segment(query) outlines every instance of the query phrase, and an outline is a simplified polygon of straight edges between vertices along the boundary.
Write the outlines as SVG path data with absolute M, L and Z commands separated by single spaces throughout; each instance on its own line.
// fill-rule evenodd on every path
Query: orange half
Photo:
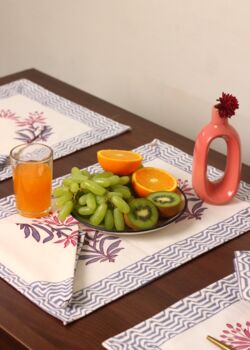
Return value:
M 134 172 L 141 165 L 142 157 L 141 155 L 132 151 L 125 150 L 121 150 L 105 149 L 106 150 L 101 150 L 97 152 L 97 157 L 98 161 L 104 170 L 111 172 L 118 175 L 128 175 Z
M 132 178 L 132 184 L 135 191 L 139 197 L 145 197 L 153 192 L 162 191 L 175 191 L 177 187 L 177 180 L 173 175 L 162 169 L 151 167 L 145 167 L 139 169 L 133 173 Z

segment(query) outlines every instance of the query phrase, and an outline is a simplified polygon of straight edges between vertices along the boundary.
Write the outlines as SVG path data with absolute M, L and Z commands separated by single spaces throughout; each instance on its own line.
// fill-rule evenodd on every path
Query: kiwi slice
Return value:
M 147 198 L 149 200 L 157 207 L 160 212 L 161 216 L 166 217 L 172 217 L 174 216 L 180 211 L 182 203 L 182 199 L 180 195 L 178 193 L 174 192 L 162 191 L 158 191 L 160 192 L 154 192 L 148 195 Z
M 158 211 L 155 205 L 150 201 L 144 198 L 136 198 L 129 202 L 130 209 L 129 213 L 125 215 L 125 221 L 127 225 L 135 230 L 145 229 L 149 229 L 153 227 L 157 224 L 159 215 Z

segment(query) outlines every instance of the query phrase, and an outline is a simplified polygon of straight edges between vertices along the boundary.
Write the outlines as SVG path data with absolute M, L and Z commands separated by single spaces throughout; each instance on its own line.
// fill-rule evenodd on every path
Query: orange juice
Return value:
M 22 212 L 23 215 L 32 217 L 36 217 L 50 209 L 51 203 L 52 172 L 49 164 L 44 163 L 28 162 L 26 163 L 21 163 L 16 166 L 13 173 L 14 190 L 16 197 L 16 205 L 18 210 Z

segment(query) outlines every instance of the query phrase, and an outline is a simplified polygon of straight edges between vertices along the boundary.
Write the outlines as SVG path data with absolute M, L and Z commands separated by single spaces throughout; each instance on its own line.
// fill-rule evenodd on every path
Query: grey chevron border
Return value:
M 65 308 L 68 304 L 69 300 L 71 299 L 72 293 L 73 278 L 69 278 L 65 280 L 57 282 L 37 281 L 30 283 L 28 283 L 13 272 L 1 263 L 0 264 L 0 275 L 4 280 L 12 285 L 23 294 L 32 301 L 33 301 L 39 305 L 42 304 L 48 304 L 50 309 L 56 309 Z
M 88 287 L 74 293 L 70 305 L 64 309 L 55 309 L 53 305 L 48 302 L 44 303 L 40 301 L 39 306 L 49 313 L 62 320 L 65 324 L 78 319 L 92 312 L 98 308 L 136 289 L 162 275 L 176 268 L 182 264 L 200 255 L 221 244 L 242 234 L 250 229 L 250 207 L 249 207 L 224 220 L 201 231 L 186 239 L 164 248 L 157 252 L 127 267 Z M 180 150 L 163 142 L 158 140 L 153 140 L 155 141 L 135 149 L 142 154 L 145 162 L 158 158 L 189 173 L 191 172 L 191 166 L 192 158 Z M 0 219 L 15 213 L 15 207 L 13 195 L 0 200 Z M 243 182 L 241 184 L 241 191 L 238 195 L 241 200 L 246 200 L 249 195 L 249 185 Z M 101 170 L 97 163 L 87 169 L 93 172 Z M 66 176 L 53 180 L 53 186 L 59 185 L 62 180 Z M 211 176 L 218 176 L 216 169 L 211 168 Z M 15 288 L 15 280 L 11 283 Z M 35 301 L 30 294 L 31 300 Z
M 181 300 L 170 307 L 130 329 L 111 338 L 105 341 L 102 345 L 109 350 L 143 350 L 160 349 L 161 345 L 177 335 L 187 330 L 205 320 L 215 315 L 239 300 L 239 294 L 236 275 L 232 274 L 197 292 L 186 298 Z
M 235 254 L 234 264 L 236 273 L 237 273 L 238 281 L 240 296 L 243 299 L 249 302 L 250 302 L 250 251 L 236 251 Z
M 0 86 L 0 99 L 13 96 L 19 94 L 27 97 L 43 105 L 59 112 L 67 117 L 81 122 L 91 127 L 91 129 L 74 137 L 57 143 L 52 146 L 54 153 L 54 159 L 57 159 L 71 153 L 100 142 L 106 139 L 120 134 L 131 129 L 130 126 L 119 123 L 95 112 L 57 95 L 30 81 L 25 79 L 21 79 L 6 85 Z M 7 166 L 0 168 L 0 181 L 5 179 L 11 176 L 11 168 L 8 164 Z M 7 158 L 5 155 L 0 155 L 0 166 L 2 161 Z

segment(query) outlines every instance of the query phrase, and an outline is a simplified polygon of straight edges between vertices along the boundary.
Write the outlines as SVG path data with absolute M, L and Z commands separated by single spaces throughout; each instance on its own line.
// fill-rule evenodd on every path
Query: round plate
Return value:
M 182 215 L 185 211 L 187 207 L 187 199 L 183 191 L 179 188 L 177 189 L 182 198 L 182 206 L 179 212 L 174 216 L 170 218 L 160 218 L 156 226 L 152 228 L 141 230 L 136 230 L 136 231 L 129 228 L 127 228 L 123 231 L 107 230 L 104 227 L 100 226 L 95 226 L 85 221 L 83 217 L 76 212 L 73 211 L 71 214 L 73 217 L 79 221 L 81 225 L 80 228 L 84 229 L 84 226 L 87 227 L 104 232 L 105 233 L 116 235 L 131 235 L 144 234 L 157 231 L 164 228 L 168 225 L 173 222 Z

